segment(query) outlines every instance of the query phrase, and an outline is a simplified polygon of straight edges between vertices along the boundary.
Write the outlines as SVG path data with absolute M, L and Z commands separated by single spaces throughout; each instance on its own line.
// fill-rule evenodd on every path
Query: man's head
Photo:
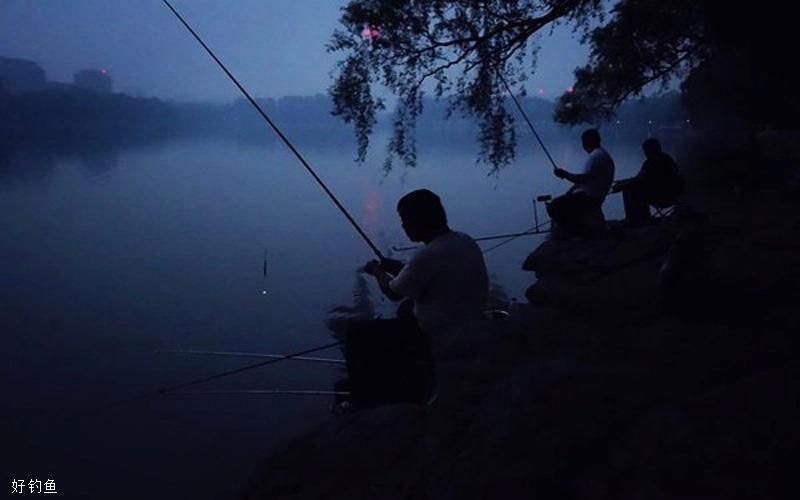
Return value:
M 662 151 L 660 142 L 654 138 L 647 138 L 642 144 L 642 149 L 645 155 L 648 159 L 652 158 L 658 154 Z
M 446 213 L 438 196 L 429 190 L 425 189 L 420 189 L 407 194 L 398 201 L 397 210 L 400 216 L 403 228 L 411 241 L 417 241 L 428 242 L 434 237 L 448 230 Z
M 591 153 L 596 148 L 600 147 L 601 141 L 600 135 L 597 129 L 587 129 L 581 134 L 582 145 L 584 149 L 587 153 Z

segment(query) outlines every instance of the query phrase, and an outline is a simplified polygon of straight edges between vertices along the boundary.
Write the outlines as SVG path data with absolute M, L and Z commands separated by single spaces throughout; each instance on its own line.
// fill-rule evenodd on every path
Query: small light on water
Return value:
M 262 290 L 262 295 L 266 295 L 267 293 L 267 291 L 266 290 Z

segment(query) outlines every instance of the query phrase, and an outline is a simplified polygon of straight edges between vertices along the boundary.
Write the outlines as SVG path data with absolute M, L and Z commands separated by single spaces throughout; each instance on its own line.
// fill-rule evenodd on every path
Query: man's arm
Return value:
M 612 194 L 623 190 L 630 185 L 638 178 L 636 177 L 630 177 L 632 178 L 623 179 L 616 181 L 612 184 L 611 190 Z
M 590 176 L 587 174 L 581 174 L 571 173 L 561 168 L 557 168 L 553 171 L 555 175 L 560 178 L 565 179 L 575 184 L 583 183 L 589 180 Z
M 405 297 L 397 293 L 390 288 L 389 283 L 394 277 L 388 273 L 381 267 L 381 263 L 375 260 L 368 263 L 365 267 L 366 272 L 374 276 L 382 291 L 386 297 L 393 301 L 399 301 Z M 401 269 L 403 264 L 398 261 L 392 261 L 395 263 L 399 264 Z M 391 264 L 388 265 L 395 267 Z
M 383 258 L 380 262 L 380 267 L 384 270 L 391 275 L 396 276 L 400 273 L 404 266 L 404 263 L 398 260 L 389 258 Z
M 648 173 L 648 171 L 652 169 L 649 162 L 646 160 L 643 164 L 636 176 L 616 181 L 612 184 L 611 191 L 615 193 L 623 190 L 633 185 L 638 182 L 641 182 Z

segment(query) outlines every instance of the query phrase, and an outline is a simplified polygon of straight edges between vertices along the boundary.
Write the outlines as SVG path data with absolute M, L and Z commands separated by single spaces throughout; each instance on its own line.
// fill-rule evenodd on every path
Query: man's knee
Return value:
M 346 356 L 357 356 L 368 355 L 372 352 L 376 352 L 384 348 L 387 343 L 387 329 L 386 320 L 360 320 L 353 322 L 345 332 L 344 337 L 344 348 Z
M 564 196 L 560 196 L 555 198 L 545 206 L 548 214 L 552 220 L 556 220 L 563 218 L 565 211 L 565 209 L 569 202 Z

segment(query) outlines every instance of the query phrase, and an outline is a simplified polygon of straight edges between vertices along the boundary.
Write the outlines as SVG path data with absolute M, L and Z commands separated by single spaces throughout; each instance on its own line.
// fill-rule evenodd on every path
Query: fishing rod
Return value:
M 192 381 L 148 392 L 131 397 L 114 401 L 107 402 L 94 408 L 77 411 L 70 415 L 64 415 L 64 419 L 84 421 L 88 418 L 95 417 L 104 412 L 113 410 L 122 406 L 143 401 L 166 394 L 171 394 L 178 389 L 186 387 L 206 381 L 215 379 L 285 360 L 296 359 L 308 354 L 341 345 L 341 341 L 321 346 L 286 355 L 271 358 L 266 361 Z
M 475 238 L 472 240 L 476 242 L 485 241 L 491 241 L 491 240 L 508 238 L 512 239 L 523 236 L 541 234 L 547 231 L 541 231 L 538 229 L 551 221 L 547 220 L 522 232 L 502 234 Z M 393 251 L 407 251 L 419 248 L 420 247 L 415 245 L 413 246 L 399 247 L 395 246 L 391 247 Z
M 158 390 L 156 394 L 164 394 L 208 381 L 213 380 L 234 374 L 239 373 L 256 368 L 281 361 L 300 357 L 310 353 L 342 345 L 341 340 L 333 343 L 287 355 L 276 358 L 271 358 L 265 361 L 216 374 L 187 382 L 166 387 Z
M 527 232 L 511 236 L 507 239 L 489 248 L 482 251 L 484 255 L 504 245 L 509 243 L 522 236 L 536 234 L 541 234 L 547 231 L 539 231 L 539 226 L 535 226 Z M 540 224 L 544 225 L 545 223 Z
M 168 0 L 162 0 L 183 25 L 199 43 L 259 113 L 276 134 L 291 151 L 352 225 L 380 260 L 386 259 L 381 252 L 365 233 L 346 209 L 339 201 L 300 153 L 250 94 L 209 47 L 198 34 L 172 5 Z
M 535 223 L 533 227 L 528 230 L 527 232 L 514 235 L 508 235 L 509 238 L 489 248 L 482 251 L 484 255 L 522 236 L 529 234 L 540 234 L 549 231 L 540 231 L 540 227 L 552 222 L 549 220 L 540 223 L 538 216 L 537 202 L 547 202 L 551 199 L 551 195 L 544 195 L 533 198 L 533 203 L 534 219 Z M 492 239 L 497 239 L 500 237 L 490 237 L 485 239 L 487 240 Z M 551 229 L 552 231 L 552 224 Z
M 164 353 L 169 353 L 208 356 L 229 357 L 261 358 L 278 359 L 283 359 L 286 355 L 274 354 L 268 354 L 245 352 L 215 351 L 199 350 L 160 349 L 155 352 Z M 335 364 L 344 364 L 347 362 L 340 359 L 298 356 L 288 358 L 294 361 L 298 361 L 322 363 Z
M 552 157 L 546 147 L 524 110 L 521 106 L 507 82 L 500 71 L 498 70 L 497 74 L 516 106 L 522 116 L 535 136 L 547 157 L 553 166 L 554 170 L 558 168 Z
M 247 395 L 251 396 L 274 395 L 312 396 L 348 396 L 352 393 L 344 391 L 305 390 L 222 390 L 218 391 L 184 391 L 171 393 L 171 395 L 179 396 L 200 395 Z
M 522 232 L 496 235 L 477 238 L 475 238 L 472 240 L 476 242 L 483 241 L 487 241 L 497 239 L 508 238 L 529 235 L 538 234 L 535 230 L 535 226 Z M 408 246 L 402 247 L 393 246 L 392 250 L 397 252 L 414 250 L 415 249 L 420 248 L 417 244 L 412 246 Z
M 109 402 L 92 408 L 75 412 L 74 414 L 65 416 L 66 419 L 84 420 L 97 415 L 103 412 L 112 410 L 121 406 L 143 401 L 165 394 L 169 394 L 178 389 L 186 387 L 206 381 L 219 378 L 281 361 L 299 358 L 307 354 L 341 345 L 341 341 L 333 343 L 274 358 L 255 364 L 189 382 L 168 387 L 127 398 Z

